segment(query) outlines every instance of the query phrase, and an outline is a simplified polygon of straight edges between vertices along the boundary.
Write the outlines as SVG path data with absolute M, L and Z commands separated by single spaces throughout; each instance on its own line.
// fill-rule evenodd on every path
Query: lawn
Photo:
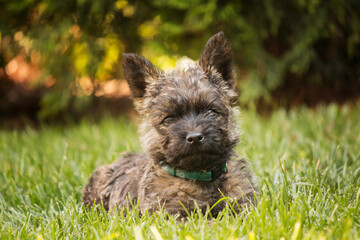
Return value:
M 153 216 L 145 215 L 138 217 L 136 209 L 130 212 L 124 217 L 116 213 L 106 214 L 100 210 L 100 214 L 85 211 L 81 201 L 82 189 L 91 173 L 96 167 L 116 160 L 122 151 L 141 151 L 139 143 L 136 125 L 128 119 L 105 117 L 98 123 L 86 121 L 68 126 L 43 126 L 37 129 L 29 126 L 23 130 L 0 129 L 0 239 L 196 239 L 360 239 L 360 105 L 351 107 L 347 106 L 339 107 L 333 105 L 312 110 L 301 108 L 287 113 L 282 110 L 278 110 L 268 117 L 261 116 L 250 110 L 242 111 L 242 128 L 243 133 L 241 142 L 237 147 L 237 151 L 249 160 L 259 180 L 260 192 L 257 201 L 257 207 L 243 212 L 239 215 L 233 215 L 231 209 L 227 209 L 217 218 L 210 221 L 202 213 L 191 214 L 186 221 L 177 219 L 164 213 L 158 213 Z

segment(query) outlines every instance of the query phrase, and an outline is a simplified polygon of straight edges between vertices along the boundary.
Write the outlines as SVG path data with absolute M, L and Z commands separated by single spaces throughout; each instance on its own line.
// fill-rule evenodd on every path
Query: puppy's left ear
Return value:
M 220 74 L 221 74 L 222 78 L 227 84 L 230 88 L 234 88 L 235 82 L 235 73 L 233 69 L 232 62 L 232 54 L 231 47 L 225 37 L 223 32 L 221 31 L 210 38 L 206 44 L 204 49 L 199 60 L 199 64 L 200 66 L 208 76 L 210 80 L 213 74 L 214 70 Z
M 128 83 L 133 97 L 136 100 L 143 98 L 146 92 L 147 87 L 151 81 L 156 81 L 160 73 L 160 72 L 150 61 L 145 58 L 133 53 L 123 53 L 123 72 L 124 76 Z

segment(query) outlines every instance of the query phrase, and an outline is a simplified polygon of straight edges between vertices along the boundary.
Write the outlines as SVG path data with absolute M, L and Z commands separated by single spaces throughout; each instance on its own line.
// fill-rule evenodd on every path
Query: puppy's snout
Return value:
M 198 132 L 191 132 L 187 134 L 186 139 L 187 143 L 192 144 L 198 144 L 203 142 L 204 141 L 204 137 L 202 133 Z

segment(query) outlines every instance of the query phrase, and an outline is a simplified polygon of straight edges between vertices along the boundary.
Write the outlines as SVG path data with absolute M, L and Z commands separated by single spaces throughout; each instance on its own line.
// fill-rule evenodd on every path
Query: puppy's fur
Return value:
M 224 195 L 236 200 L 240 208 L 252 204 L 257 190 L 257 184 L 255 178 L 248 168 L 247 161 L 239 158 L 234 149 L 239 139 L 239 133 L 237 127 L 238 112 L 235 106 L 237 95 L 235 88 L 235 76 L 232 64 L 231 48 L 222 31 L 209 39 L 198 62 L 185 60 L 172 71 L 167 73 L 154 67 L 151 62 L 144 58 L 135 54 L 123 54 L 123 69 L 125 77 L 129 84 L 136 108 L 143 120 L 141 127 L 141 141 L 145 154 L 129 154 L 114 163 L 103 166 L 95 170 L 83 192 L 83 201 L 85 205 L 102 204 L 107 211 L 119 207 L 131 207 L 127 204 L 129 195 L 135 201 L 139 200 L 140 211 L 156 209 L 160 206 L 164 207 L 165 211 L 185 217 L 186 213 L 180 202 L 190 211 L 194 209 L 196 204 L 203 211 L 214 205 Z M 210 181 L 191 180 L 172 176 L 162 167 L 166 166 L 189 172 L 199 172 L 222 166 L 227 162 L 227 171 Z M 226 201 L 222 201 L 213 208 L 211 213 L 214 217 L 225 207 Z

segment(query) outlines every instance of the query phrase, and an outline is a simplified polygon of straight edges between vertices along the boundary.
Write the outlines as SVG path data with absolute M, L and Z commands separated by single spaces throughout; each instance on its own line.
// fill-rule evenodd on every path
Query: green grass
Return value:
M 37 130 L 30 127 L 22 131 L 0 130 L 0 235 L 1 239 L 150 239 L 160 239 L 158 233 L 164 239 L 324 239 L 360 239 L 360 108 L 328 106 L 317 110 L 299 109 L 289 113 L 279 110 L 267 119 L 259 116 L 252 111 L 243 111 L 242 116 L 242 140 L 237 149 L 239 153 L 249 159 L 259 180 L 260 188 L 257 207 L 243 212 L 238 216 L 234 216 L 228 208 L 220 217 L 209 221 L 201 214 L 192 214 L 187 221 L 178 221 L 175 217 L 160 213 L 150 216 L 146 214 L 139 218 L 136 209 L 125 217 L 115 214 L 85 212 L 81 202 L 81 192 L 91 172 L 98 166 L 114 161 L 122 151 L 140 151 L 136 126 L 128 120 L 105 118 L 97 124 L 87 121 L 68 127 L 50 127 L 44 126 Z

